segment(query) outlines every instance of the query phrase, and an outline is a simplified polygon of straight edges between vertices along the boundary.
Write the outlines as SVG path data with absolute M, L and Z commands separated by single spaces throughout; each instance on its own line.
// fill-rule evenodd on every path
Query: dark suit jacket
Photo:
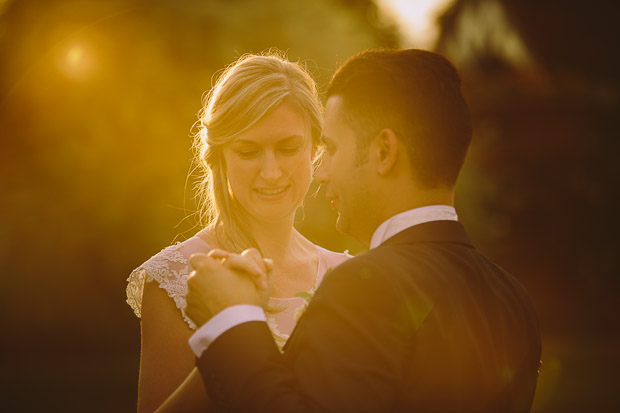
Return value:
M 393 236 L 381 245 L 342 264 L 327 275 L 285 347 L 283 355 L 279 352 L 265 322 L 248 322 L 230 329 L 214 341 L 197 362 L 209 393 L 221 411 L 248 412 L 460 412 L 529 412 L 534 395 L 541 345 L 537 320 L 531 301 L 523 287 L 511 276 L 486 258 L 473 247 L 460 223 L 452 221 L 436 221 L 412 227 Z

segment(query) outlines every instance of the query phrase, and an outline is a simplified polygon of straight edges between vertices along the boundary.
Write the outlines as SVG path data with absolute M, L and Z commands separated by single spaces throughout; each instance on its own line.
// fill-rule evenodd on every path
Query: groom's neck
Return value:
M 394 216 L 400 213 L 417 208 L 434 205 L 443 205 L 454 206 L 454 188 L 413 188 L 409 187 L 398 189 L 394 188 L 390 191 L 386 191 L 376 198 L 381 199 L 381 203 L 377 206 L 373 214 L 372 226 L 366 228 L 362 235 L 355 237 L 360 241 L 369 246 L 372 235 L 379 225 Z

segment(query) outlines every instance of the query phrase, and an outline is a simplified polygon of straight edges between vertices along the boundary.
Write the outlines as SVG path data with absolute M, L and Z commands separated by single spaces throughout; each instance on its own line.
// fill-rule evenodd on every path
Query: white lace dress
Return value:
M 192 270 L 189 264 L 189 257 L 195 253 L 206 253 L 211 249 L 207 243 L 197 235 L 183 242 L 179 242 L 162 250 L 144 263 L 130 274 L 126 291 L 127 295 L 127 302 L 133 309 L 137 317 L 141 318 L 141 311 L 144 282 L 157 282 L 160 288 L 164 289 L 179 309 L 180 314 L 191 329 L 195 330 L 196 326 L 185 314 L 187 286 L 187 279 Z M 306 297 L 279 298 L 270 298 L 269 307 L 279 311 L 267 312 L 268 323 L 278 347 L 282 348 L 294 328 L 298 316 L 307 304 L 309 298 L 322 280 L 325 273 L 351 256 L 345 253 L 336 253 L 317 246 L 319 261 L 315 283 Z

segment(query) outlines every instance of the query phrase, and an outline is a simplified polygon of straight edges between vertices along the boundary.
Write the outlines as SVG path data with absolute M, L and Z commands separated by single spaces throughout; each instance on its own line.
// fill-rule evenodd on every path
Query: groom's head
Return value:
M 386 204 L 395 205 L 397 199 L 410 199 L 411 203 L 433 202 L 432 194 L 452 193 L 470 141 L 471 127 L 469 111 L 461 92 L 459 76 L 453 66 L 444 58 L 436 53 L 420 50 L 369 50 L 353 57 L 343 64 L 333 77 L 328 88 L 324 132 L 324 139 L 327 150 L 323 164 L 317 173 L 317 178 L 326 184 L 327 192 L 339 214 L 338 229 L 367 241 L 374 230 L 388 214 L 399 212 L 386 209 Z M 364 217 L 368 227 L 361 223 Z

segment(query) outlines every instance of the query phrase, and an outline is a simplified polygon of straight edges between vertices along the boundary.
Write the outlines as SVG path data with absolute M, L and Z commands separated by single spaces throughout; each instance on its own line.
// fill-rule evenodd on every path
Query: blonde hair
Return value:
M 220 247 L 233 252 L 238 252 L 251 247 L 261 250 L 247 229 L 245 216 L 231 195 L 223 152 L 223 147 L 237 136 L 249 129 L 271 110 L 285 103 L 298 112 L 305 122 L 307 131 L 315 148 L 318 144 L 321 132 L 322 110 L 314 80 L 300 64 L 288 61 L 281 53 L 270 51 L 264 54 L 248 54 L 243 56 L 223 71 L 205 98 L 204 106 L 199 115 L 200 119 L 199 130 L 194 139 L 195 161 L 200 170 L 199 180 L 196 185 L 196 194 L 199 221 L 202 226 L 214 225 L 216 241 Z

